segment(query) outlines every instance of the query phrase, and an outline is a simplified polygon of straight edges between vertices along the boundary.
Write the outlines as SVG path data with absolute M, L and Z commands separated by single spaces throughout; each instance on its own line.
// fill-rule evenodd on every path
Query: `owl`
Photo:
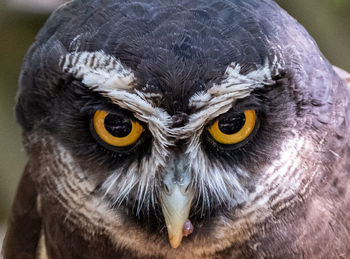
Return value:
M 76 0 L 64 5 L 51 15 L 25 57 L 20 79 L 16 110 L 17 119 L 23 130 L 23 142 L 29 158 L 17 191 L 3 252 L 6 258 L 250 258 L 350 258 L 350 108 L 349 75 L 344 71 L 332 67 L 303 28 L 272 0 Z

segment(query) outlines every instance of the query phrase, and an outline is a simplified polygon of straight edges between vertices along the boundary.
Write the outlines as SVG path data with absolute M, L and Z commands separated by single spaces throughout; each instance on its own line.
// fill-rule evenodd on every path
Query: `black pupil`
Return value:
M 245 123 L 246 118 L 244 113 L 238 113 L 233 115 L 232 115 L 225 118 L 219 119 L 219 128 L 223 133 L 228 134 L 233 134 L 238 132 L 241 130 Z
M 132 126 L 130 118 L 127 118 L 121 115 L 111 114 L 110 114 L 106 116 L 104 123 L 105 123 L 105 127 L 109 133 L 116 137 L 124 137 L 129 135 L 132 129 Z

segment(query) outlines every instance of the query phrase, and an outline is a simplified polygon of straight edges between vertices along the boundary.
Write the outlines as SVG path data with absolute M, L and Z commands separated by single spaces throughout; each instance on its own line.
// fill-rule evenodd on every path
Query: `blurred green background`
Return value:
M 9 214 L 11 203 L 13 199 L 16 186 L 26 161 L 26 156 L 21 146 L 21 131 L 15 121 L 14 111 L 17 82 L 22 60 L 25 53 L 30 44 L 34 41 L 34 37 L 47 18 L 48 14 L 42 10 L 40 12 L 33 10 L 28 12 L 14 8 L 9 8 L 3 0 L 0 0 L 0 106 L 0 222 L 5 222 Z M 278 0 L 277 2 L 301 23 L 317 41 L 321 50 L 332 63 L 350 71 L 350 0 Z

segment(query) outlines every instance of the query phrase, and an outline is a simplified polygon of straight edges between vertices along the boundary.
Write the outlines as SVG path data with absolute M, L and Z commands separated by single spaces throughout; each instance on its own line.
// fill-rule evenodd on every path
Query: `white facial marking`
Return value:
M 129 90 L 133 88 L 132 84 L 135 78 L 130 69 L 123 66 L 119 60 L 112 56 L 106 54 L 102 51 L 98 51 L 96 52 L 73 52 L 61 57 L 59 65 L 64 72 L 73 74 L 76 79 L 81 79 L 84 84 L 90 87 L 98 87 L 102 90 L 122 89 Z
M 226 101 L 231 101 L 231 105 L 235 100 L 244 98 L 248 96 L 254 89 L 263 87 L 265 85 L 270 85 L 274 83 L 272 79 L 272 72 L 275 76 L 278 72 L 278 65 L 277 61 L 274 61 L 272 66 L 269 65 L 268 60 L 266 60 L 265 65 L 257 69 L 246 74 L 245 75 L 241 74 L 241 65 L 233 63 L 229 65 L 225 72 L 226 79 L 225 79 L 219 84 L 215 84 L 206 92 L 201 92 L 193 96 L 190 100 L 190 106 L 196 109 L 200 109 L 214 105 L 216 105 Z
M 309 154 L 313 154 L 315 151 L 310 139 L 295 135 L 282 143 L 280 156 L 275 160 L 270 162 L 270 167 L 262 169 L 264 170 L 263 177 L 260 177 L 256 185 L 255 191 L 249 195 L 247 206 L 241 210 L 242 215 L 247 215 L 256 212 L 260 212 L 260 216 L 266 217 L 270 215 L 271 207 L 277 204 L 282 200 L 294 196 L 298 193 L 303 196 L 303 191 L 302 187 L 312 179 L 317 172 L 318 166 L 310 173 L 307 166 L 307 158 L 300 157 L 299 153 L 302 149 L 304 153 L 307 149 Z M 302 171 L 307 170 L 308 174 L 296 173 L 298 171 Z M 286 207 L 292 201 L 288 201 L 283 203 Z

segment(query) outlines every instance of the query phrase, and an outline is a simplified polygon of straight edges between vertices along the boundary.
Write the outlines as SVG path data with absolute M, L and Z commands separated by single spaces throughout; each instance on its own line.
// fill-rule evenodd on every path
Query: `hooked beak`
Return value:
M 181 159 L 175 159 L 171 161 L 166 169 L 166 174 L 163 181 L 164 186 L 160 193 L 160 199 L 163 215 L 165 219 L 166 225 L 168 231 L 169 241 L 173 248 L 177 248 L 181 243 L 184 234 L 183 232 L 184 226 L 188 218 L 194 193 L 190 186 L 190 175 L 184 167 Z

